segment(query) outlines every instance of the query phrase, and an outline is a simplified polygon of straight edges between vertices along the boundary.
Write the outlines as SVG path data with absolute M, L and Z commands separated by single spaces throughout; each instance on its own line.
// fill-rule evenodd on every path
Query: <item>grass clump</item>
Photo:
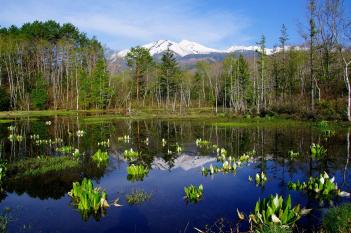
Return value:
M 191 202 L 193 202 L 195 203 L 202 199 L 203 193 L 203 186 L 202 184 L 197 187 L 193 185 L 192 185 L 185 187 L 184 188 L 185 195 L 185 199 Z
M 138 159 L 141 155 L 142 154 L 137 151 L 134 151 L 132 148 L 128 150 L 125 150 L 123 154 L 125 159 L 127 159 L 129 161 L 134 161 Z
M 264 225 L 258 230 L 256 230 L 256 233 L 293 233 L 292 229 L 290 227 L 286 227 L 277 225 Z
M 133 164 L 127 167 L 128 180 L 137 181 L 142 181 L 147 174 L 148 174 L 149 170 L 148 168 L 143 165 L 137 165 Z
M 347 203 L 340 206 L 333 208 L 329 209 L 324 218 L 322 224 L 323 231 L 327 233 L 347 233 L 351 232 L 351 203 Z
M 325 157 L 327 152 L 327 151 L 323 146 L 318 144 L 312 143 L 311 147 L 310 145 L 310 150 L 312 157 L 314 157 L 316 159 L 321 159 Z
M 109 156 L 107 152 L 103 152 L 99 149 L 92 157 L 92 160 L 97 163 L 100 164 L 106 163 L 109 159 Z
M 133 205 L 140 204 L 151 199 L 151 194 L 148 193 L 144 191 L 134 191 L 131 193 L 126 195 L 126 200 L 129 205 Z
M 107 197 L 106 192 L 100 190 L 102 189 L 98 188 L 94 188 L 93 185 L 92 181 L 89 179 L 84 178 L 82 182 L 81 183 L 77 182 L 74 182 L 73 185 L 72 190 L 67 194 L 72 197 L 73 201 L 76 206 L 81 212 L 83 216 L 88 217 L 90 213 L 98 214 L 98 211 L 102 211 L 106 208 L 110 206 L 109 205 L 106 199 Z

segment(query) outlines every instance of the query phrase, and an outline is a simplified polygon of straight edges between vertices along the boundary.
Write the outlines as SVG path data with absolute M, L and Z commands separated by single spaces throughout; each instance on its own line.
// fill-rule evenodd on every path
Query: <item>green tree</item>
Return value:
M 168 103 L 169 101 L 171 96 L 173 96 L 175 91 L 176 91 L 177 85 L 177 78 L 179 75 L 180 70 L 179 70 L 177 61 L 172 51 L 168 49 L 167 50 L 163 55 L 161 59 L 160 70 L 161 71 L 160 78 L 159 82 L 160 82 L 161 95 L 164 99 L 165 96 Z
M 148 70 L 151 66 L 153 63 L 153 59 L 150 54 L 149 50 L 145 48 L 137 46 L 138 47 L 131 48 L 130 52 L 126 55 L 126 59 L 129 67 L 131 68 L 134 75 L 136 86 L 136 96 L 138 102 L 142 92 L 144 83 L 144 77 Z
M 44 109 L 48 101 L 49 96 L 48 95 L 48 88 L 44 79 L 42 75 L 40 73 L 36 79 L 35 87 L 32 90 L 31 95 L 32 103 L 35 109 L 40 109 L 40 110 Z

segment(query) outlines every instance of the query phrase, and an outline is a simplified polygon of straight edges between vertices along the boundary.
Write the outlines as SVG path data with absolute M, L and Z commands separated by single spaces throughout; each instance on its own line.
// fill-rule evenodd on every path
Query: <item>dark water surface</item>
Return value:
M 24 159 L 45 155 L 62 156 L 56 149 L 57 145 L 36 145 L 29 135 L 39 134 L 41 138 L 50 139 L 60 138 L 64 141 L 58 145 L 71 145 L 86 154 L 78 168 L 34 176 L 27 175 L 19 179 L 9 177 L 3 186 L 0 208 L 9 218 L 8 232 L 148 232 L 152 233 L 175 232 L 195 232 L 194 227 L 204 230 L 206 225 L 214 232 L 218 232 L 221 224 L 225 224 L 227 229 L 236 225 L 237 219 L 236 208 L 248 214 L 254 207 L 257 200 L 276 193 L 286 196 L 290 194 L 294 204 L 300 203 L 304 207 L 313 208 L 312 213 L 299 221 L 299 227 L 312 230 L 320 225 L 321 217 L 327 208 L 349 200 L 345 198 L 336 198 L 331 204 L 328 200 L 322 203 L 309 197 L 305 193 L 287 190 L 288 181 L 305 180 L 310 176 L 317 176 L 324 171 L 335 177 L 341 189 L 350 192 L 351 175 L 347 163 L 347 129 L 338 129 L 334 136 L 327 138 L 311 124 L 299 124 L 279 127 L 259 125 L 240 127 L 220 127 L 210 122 L 195 120 L 168 121 L 164 120 L 123 120 L 95 123 L 68 117 L 24 119 L 7 124 L 0 124 L 1 158 L 7 160 L 9 164 Z M 71 198 L 67 194 L 70 190 L 74 181 L 81 181 L 83 177 L 91 178 L 96 186 L 103 188 L 106 192 L 110 203 L 118 197 L 123 206 L 118 208 L 111 205 L 103 216 L 91 216 L 84 218 L 71 202 Z M 208 167 L 211 163 L 216 164 L 216 153 L 199 148 L 195 144 L 196 138 L 202 138 L 227 149 L 230 155 L 238 156 L 248 151 L 256 150 L 255 161 L 237 169 L 236 174 L 220 174 L 204 177 L 201 172 L 202 166 Z M 126 170 L 129 163 L 123 158 L 123 150 L 132 148 L 143 153 L 139 162 L 151 168 L 149 173 L 141 182 L 128 179 Z M 97 143 L 108 139 L 112 142 L 108 150 L 111 159 L 106 166 L 98 166 L 89 158 L 99 148 Z M 204 196 L 197 204 L 187 203 L 183 198 L 185 185 L 204 185 Z M 136 190 L 151 193 L 151 199 L 138 205 L 128 205 L 124 196 Z M 328 157 L 318 161 L 312 160 L 309 151 L 310 143 L 321 143 L 328 151 Z M 248 180 L 248 176 L 254 177 L 256 172 L 266 171 L 268 181 L 264 187 L 258 187 Z M 23 141 L 11 143 L 8 138 L 10 125 L 16 126 L 16 133 L 24 136 Z M 289 150 L 299 151 L 302 156 L 296 160 L 289 160 L 288 155 Z M 168 154 L 168 150 L 175 151 L 176 142 L 184 148 L 183 152 Z M 125 134 L 131 137 L 129 143 L 117 139 Z M 78 129 L 85 131 L 85 135 L 79 138 L 75 135 Z M 162 137 L 167 141 L 166 146 L 162 147 Z M 244 231 L 248 227 L 244 223 L 241 226 Z M 44 123 L 49 120 L 53 123 L 50 126 Z M 149 137 L 149 146 L 144 142 Z

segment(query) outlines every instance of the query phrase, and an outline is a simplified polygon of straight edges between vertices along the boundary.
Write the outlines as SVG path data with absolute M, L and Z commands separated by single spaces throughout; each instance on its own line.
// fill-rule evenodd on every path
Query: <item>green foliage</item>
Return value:
M 134 181 L 138 181 L 143 180 L 146 175 L 148 174 L 149 170 L 148 168 L 143 165 L 137 165 L 133 164 L 127 167 L 127 169 L 128 179 Z
M 141 47 L 137 47 L 131 48 L 131 49 L 126 56 L 127 63 L 129 67 L 133 70 L 136 84 L 136 96 L 139 101 L 139 98 L 143 92 L 144 82 L 145 82 L 144 77 L 150 68 L 153 63 L 153 58 L 152 58 L 148 49 Z
M 192 185 L 185 187 L 184 186 L 185 197 L 188 201 L 196 203 L 197 202 L 202 198 L 203 194 L 203 186 L 202 184 L 197 187 L 193 185 Z
M 56 148 L 56 152 L 57 151 L 64 154 L 68 154 L 72 153 L 73 148 L 70 146 L 64 146 Z
M 84 178 L 82 182 L 81 183 L 77 182 L 74 182 L 73 185 L 72 190 L 68 193 L 72 198 L 75 205 L 81 212 L 83 216 L 87 216 L 91 213 L 97 214 L 99 212 L 97 211 L 102 211 L 109 206 L 106 199 L 107 197 L 106 193 L 98 188 L 94 188 L 93 185 L 92 181 L 89 179 Z
M 264 225 L 260 227 L 254 232 L 256 233 L 293 233 L 292 229 L 290 227 L 277 225 Z
M 132 148 L 129 150 L 125 150 L 123 154 L 125 159 L 127 159 L 129 161 L 134 161 L 138 159 L 139 157 L 140 159 L 141 154 L 142 153 L 140 153 L 136 151 L 135 152 Z
M 177 85 L 180 81 L 176 79 L 179 77 L 180 73 L 176 59 L 172 51 L 168 49 L 162 56 L 161 60 L 160 69 L 161 72 L 159 81 L 161 96 L 164 99 L 168 99 L 173 96 L 177 88 Z
M 75 148 L 73 152 L 72 151 L 72 155 L 75 159 L 79 159 L 80 158 L 82 154 L 80 152 L 78 148 Z
M 36 79 L 35 87 L 32 89 L 31 96 L 32 103 L 34 107 L 34 109 L 38 109 L 41 110 L 45 109 L 47 103 L 49 98 L 48 93 L 48 87 L 44 79 L 42 74 L 39 74 L 37 78 Z
M 297 159 L 300 155 L 300 153 L 298 152 L 294 152 L 293 150 L 289 150 L 291 151 L 288 151 L 288 155 L 290 160 L 292 160 Z
M 316 159 L 321 159 L 325 157 L 327 152 L 327 151 L 323 146 L 318 144 L 312 143 L 311 147 L 310 145 L 310 150 L 312 157 L 314 157 Z
M 201 148 L 202 147 L 207 147 L 211 145 L 211 142 L 207 141 L 208 140 L 204 140 L 200 138 L 198 139 L 196 139 L 195 143 L 197 144 L 195 145 Z
M 277 194 L 274 196 L 272 195 L 268 198 L 264 198 L 262 201 L 260 200 L 257 202 L 253 213 L 251 213 L 249 217 L 250 221 L 256 225 L 260 226 L 265 225 L 272 225 L 291 226 L 295 224 L 295 222 L 299 220 L 301 216 L 307 213 L 307 210 L 301 209 L 299 205 L 292 207 L 291 203 L 291 199 L 290 194 L 285 202 L 283 198 Z
M 14 134 L 10 134 L 8 137 L 8 139 L 12 142 L 21 142 L 23 141 L 23 137 L 22 135 Z
M 255 177 L 255 179 L 256 185 L 260 185 L 263 186 L 267 181 L 267 177 L 265 173 L 263 172 L 259 173 L 257 173 Z
M 99 149 L 92 157 L 92 160 L 98 164 L 107 164 L 105 163 L 109 160 L 109 156 L 107 152 L 103 152 Z
M 134 191 L 131 193 L 126 195 L 126 200 L 129 205 L 133 205 L 140 204 L 151 199 L 151 194 L 148 193 L 144 191 Z
M 7 169 L 7 165 L 6 161 L 2 160 L 0 160 L 0 184 L 3 183 L 4 179 L 6 176 Z
M 300 191 L 306 191 L 311 194 L 317 199 L 326 199 L 330 200 L 337 195 L 344 196 L 349 196 L 349 194 L 340 190 L 335 182 L 335 178 L 330 178 L 328 174 L 325 171 L 323 175 L 321 173 L 319 177 L 310 177 L 308 181 L 306 182 L 300 183 L 300 181 L 295 182 L 289 182 L 288 187 L 290 189 Z
M 351 232 L 351 203 L 347 203 L 334 208 L 329 209 L 325 216 L 324 215 L 322 226 L 323 232 L 330 233 L 347 233 Z
M 53 172 L 64 171 L 62 170 L 68 169 L 75 168 L 79 167 L 79 162 L 68 157 L 64 156 L 50 156 L 48 157 L 40 157 L 27 159 L 8 164 L 7 168 L 8 170 L 8 174 L 17 176 L 18 177 L 33 176 L 37 176 L 47 174 Z

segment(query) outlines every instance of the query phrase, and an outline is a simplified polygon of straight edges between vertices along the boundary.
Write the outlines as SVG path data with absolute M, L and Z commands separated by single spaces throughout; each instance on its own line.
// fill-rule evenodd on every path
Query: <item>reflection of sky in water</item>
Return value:
M 10 223 L 10 232 L 24 231 L 37 232 L 150 232 L 193 232 L 194 226 L 203 229 L 205 224 L 212 224 L 217 220 L 223 217 L 226 222 L 235 225 L 237 208 L 248 214 L 254 207 L 257 200 L 272 194 L 278 193 L 286 196 L 291 193 L 293 202 L 314 208 L 313 214 L 301 220 L 301 224 L 306 226 L 310 224 L 318 224 L 318 218 L 324 210 L 318 206 L 318 202 L 308 198 L 305 194 L 287 190 L 287 183 L 291 180 L 304 180 L 310 175 L 316 175 L 324 170 L 337 177 L 337 183 L 342 184 L 343 170 L 346 159 L 346 134 L 342 131 L 325 143 L 318 133 L 308 128 L 263 129 L 255 128 L 251 129 L 215 128 L 197 123 L 176 123 L 174 128 L 166 127 L 170 123 L 165 124 L 154 122 L 143 122 L 143 127 L 149 126 L 149 132 L 143 128 L 144 134 L 140 136 L 140 144 L 136 139 L 138 135 L 134 125 L 127 126 L 120 122 L 112 126 L 103 126 L 107 132 L 103 131 L 98 127 L 86 126 L 87 136 L 82 143 L 86 146 L 86 151 L 95 151 L 94 145 L 98 138 L 106 139 L 109 134 L 111 138 L 123 135 L 131 128 L 130 134 L 133 141 L 128 145 L 112 140 L 110 163 L 102 176 L 92 172 L 92 176 L 97 178 L 97 185 L 106 190 L 110 202 L 119 197 L 123 207 L 117 208 L 112 206 L 107 210 L 107 214 L 97 222 L 91 217 L 86 223 L 82 219 L 79 212 L 70 205 L 70 198 L 66 195 L 57 200 L 48 197 L 43 200 L 30 197 L 26 194 L 7 193 L 7 197 L 0 204 L 2 209 L 9 206 L 12 210 L 10 214 L 13 219 Z M 213 153 L 208 156 L 199 154 L 194 143 L 195 139 L 200 137 L 211 140 L 227 148 L 230 153 L 237 154 L 256 148 L 257 154 L 256 162 L 238 168 L 236 175 L 232 174 L 221 174 L 205 177 L 201 175 L 201 167 L 216 163 Z M 121 155 L 126 148 L 130 147 L 141 148 L 145 157 L 145 163 L 153 168 L 141 183 L 128 181 L 126 171 L 127 165 Z M 294 162 L 281 158 L 291 149 L 298 150 L 307 153 L 310 142 L 319 140 L 328 148 L 331 160 L 311 163 L 305 156 L 301 161 Z M 190 184 L 204 184 L 204 197 L 198 204 L 187 204 L 183 199 L 184 193 L 183 188 Z M 130 206 L 126 203 L 125 195 L 134 190 L 143 190 L 152 194 L 152 199 L 139 205 Z M 159 152 L 166 149 L 157 143 L 166 137 L 169 144 L 176 142 L 183 142 L 185 152 L 180 155 L 168 156 Z M 268 181 L 264 187 L 256 187 L 254 183 L 248 183 L 248 176 L 253 176 L 262 169 L 266 170 Z M 146 136 L 150 137 L 150 144 L 147 148 L 141 142 Z M 347 183 L 341 188 L 350 191 L 350 184 Z M 54 190 L 59 182 L 46 187 Z M 346 172 L 346 181 L 351 181 L 351 175 Z M 262 162 L 261 155 L 265 155 L 268 160 Z M 81 174 L 88 174 L 84 170 Z M 337 202 L 344 201 L 340 198 Z M 183 135 L 179 134 L 183 129 Z M 51 131 L 46 133 L 50 135 Z

